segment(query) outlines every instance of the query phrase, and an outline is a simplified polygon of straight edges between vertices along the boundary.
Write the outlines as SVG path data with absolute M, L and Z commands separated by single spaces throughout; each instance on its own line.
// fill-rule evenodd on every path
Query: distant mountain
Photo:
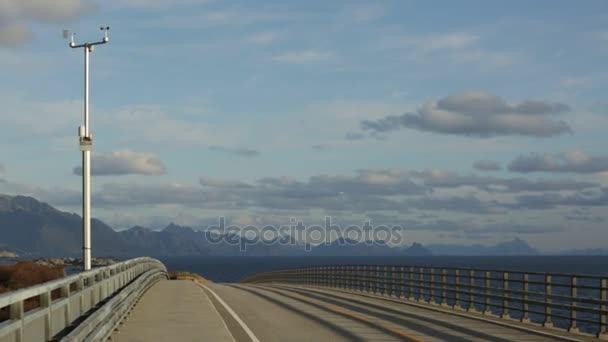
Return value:
M 11 250 L 23 257 L 32 256 L 73 256 L 80 255 L 82 250 L 81 219 L 78 215 L 59 211 L 47 204 L 40 202 L 33 198 L 24 196 L 12 196 L 0 195 L 0 249 Z M 100 220 L 93 219 L 91 225 L 92 234 L 95 239 L 96 255 L 118 255 L 121 251 L 126 250 L 127 244 L 117 237 L 117 233 L 111 228 Z
M 342 238 L 338 238 L 330 243 L 318 245 L 312 248 L 311 255 L 320 256 L 428 256 L 432 255 L 431 251 L 424 247 L 419 243 L 415 243 L 410 246 L 390 246 L 382 241 L 370 241 L 358 242 L 353 240 Z
M 443 255 L 448 256 L 452 255 L 457 256 L 515 256 L 538 255 L 539 252 L 522 239 L 517 238 L 511 241 L 504 242 L 491 246 L 477 245 L 434 244 L 428 245 L 427 247 L 434 255 L 441 256 Z
M 442 255 L 537 255 L 538 251 L 531 247 L 523 240 L 517 239 L 492 246 L 473 245 L 469 246 L 439 244 L 424 246 L 415 242 L 410 246 L 390 246 L 380 241 L 357 242 L 345 239 L 334 240 L 330 243 L 313 246 L 307 246 L 294 240 L 289 235 L 270 241 L 256 241 L 237 235 L 225 235 L 220 238 L 212 233 L 172 224 L 160 231 L 138 226 L 122 231 L 116 231 L 100 220 L 92 219 L 93 256 L 129 257 L 146 255 L 151 256 L 236 256 L 240 255 L 255 256 L 298 256 L 303 255 L 326 256 L 419 256 Z M 82 245 L 82 223 L 80 215 L 60 211 L 47 204 L 30 197 L 0 195 L 0 249 L 14 252 L 23 257 L 75 257 L 81 255 Z

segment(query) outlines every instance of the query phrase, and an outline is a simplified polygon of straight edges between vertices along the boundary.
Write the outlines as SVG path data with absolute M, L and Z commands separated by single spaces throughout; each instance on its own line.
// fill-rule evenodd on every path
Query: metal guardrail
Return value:
M 245 283 L 266 283 L 270 282 L 289 283 L 360 291 L 449 307 L 459 310 L 497 316 L 507 319 L 515 319 L 525 323 L 538 324 L 548 327 L 560 328 L 576 333 L 587 333 L 603 339 L 608 339 L 607 331 L 608 277 L 604 276 L 526 272 L 456 268 L 389 265 L 330 265 L 279 270 L 256 274 L 241 281 Z
M 136 258 L 109 266 L 95 269 L 27 288 L 0 295 L 0 310 L 9 310 L 9 318 L 0 323 L 0 342 L 45 341 L 60 339 L 64 341 L 99 341 L 107 338 L 139 297 L 158 280 L 167 277 L 166 267 L 159 261 L 151 258 Z M 38 307 L 25 311 L 27 301 L 39 303 Z

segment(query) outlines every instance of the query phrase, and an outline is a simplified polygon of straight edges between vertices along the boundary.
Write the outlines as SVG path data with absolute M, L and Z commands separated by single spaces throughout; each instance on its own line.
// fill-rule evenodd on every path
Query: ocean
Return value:
M 498 256 L 494 257 L 484 256 L 467 257 L 461 256 L 404 257 L 263 257 L 171 257 L 159 258 L 171 271 L 186 271 L 196 273 L 215 282 L 238 282 L 244 278 L 259 272 L 289 268 L 319 265 L 344 264 L 365 264 L 450 267 L 455 267 L 520 271 L 558 273 L 568 273 L 598 275 L 608 275 L 608 256 Z

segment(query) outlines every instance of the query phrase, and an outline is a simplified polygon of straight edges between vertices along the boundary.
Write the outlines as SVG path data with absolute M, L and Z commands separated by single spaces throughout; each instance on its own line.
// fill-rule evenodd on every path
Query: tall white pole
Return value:
M 91 269 L 91 187 L 90 176 L 91 170 L 90 163 L 90 159 L 92 147 L 92 136 L 90 132 L 89 109 L 89 57 L 95 46 L 105 44 L 109 42 L 108 33 L 110 26 L 100 28 L 104 33 L 103 40 L 96 42 L 89 42 L 78 45 L 74 42 L 75 33 L 72 33 L 69 45 L 72 48 L 84 48 L 84 126 L 79 126 L 79 143 L 82 154 L 82 167 L 83 207 L 82 209 L 83 213 L 82 217 L 83 223 L 83 269 L 86 271 Z M 64 38 L 68 38 L 69 32 L 64 29 Z
M 91 269 L 91 229 L 90 225 L 91 221 L 90 208 L 90 149 L 82 151 L 82 159 L 83 201 L 83 266 L 85 271 Z M 84 125 L 85 137 L 90 137 L 89 126 L 89 62 L 90 46 L 85 46 L 84 49 Z

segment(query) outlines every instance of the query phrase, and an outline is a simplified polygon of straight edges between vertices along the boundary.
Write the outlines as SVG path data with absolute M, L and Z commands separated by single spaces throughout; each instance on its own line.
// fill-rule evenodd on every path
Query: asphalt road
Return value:
M 473 341 L 527 341 L 592 340 L 538 327 L 539 333 L 527 330 L 531 327 L 514 321 L 506 322 L 509 326 L 505 326 L 504 320 L 488 318 L 481 315 L 473 319 L 466 312 L 456 316 L 452 310 L 439 308 L 430 309 L 424 305 L 409 305 L 392 298 L 380 298 L 363 294 L 356 294 L 344 291 L 285 285 L 213 284 L 208 287 L 241 319 L 242 324 L 236 324 L 233 316 L 221 308 L 221 304 L 212 298 L 214 295 L 206 291 L 234 337 L 236 341 L 253 341 L 252 337 L 263 342 L 282 341 L 452 341 L 456 342 Z M 242 327 L 244 324 L 250 332 L 249 336 Z

